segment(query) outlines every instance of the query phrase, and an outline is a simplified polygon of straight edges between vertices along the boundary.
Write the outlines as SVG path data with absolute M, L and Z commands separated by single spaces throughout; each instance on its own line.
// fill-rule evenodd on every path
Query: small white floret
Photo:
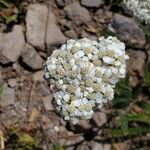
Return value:
M 113 58 L 106 56 L 104 58 L 103 56 L 103 61 L 108 64 L 112 64 L 114 60 Z

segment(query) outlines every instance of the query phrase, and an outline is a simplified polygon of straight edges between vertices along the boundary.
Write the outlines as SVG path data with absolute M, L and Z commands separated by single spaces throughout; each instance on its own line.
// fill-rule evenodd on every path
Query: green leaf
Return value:
M 63 146 L 59 144 L 55 144 L 57 145 L 53 145 L 53 150 L 65 150 L 64 146 Z
M 4 6 L 4 8 L 10 8 L 12 5 L 11 1 L 5 0 L 0 0 L 0 4 Z
M 127 130 L 128 128 L 128 119 L 124 112 L 120 112 L 119 115 L 121 127 L 122 130 Z
M 116 108 L 120 108 L 120 109 L 128 106 L 132 101 L 132 89 L 131 89 L 128 77 L 127 77 L 123 79 L 122 79 L 116 84 L 115 91 L 115 96 L 113 102 L 113 106 Z
M 148 62 L 144 65 L 143 69 L 144 71 L 144 75 L 143 79 L 145 86 L 150 86 L 150 61 L 148 64 Z
M 102 36 L 106 37 L 111 36 L 116 36 L 116 33 L 113 32 L 107 28 L 103 30 L 102 35 Z
M 108 132 L 110 136 L 110 137 L 117 138 L 129 136 L 138 136 L 144 133 L 149 133 L 150 131 L 150 127 L 131 127 L 133 128 L 129 128 L 126 130 L 118 129 L 114 129 L 108 130 Z
M 14 5 L 19 6 L 23 0 L 11 0 L 11 1 Z
M 12 131 L 9 135 L 7 142 L 8 143 L 4 146 L 8 149 L 23 150 L 36 150 L 36 140 L 28 134 L 23 132 L 20 132 L 16 130 Z
M 9 135 L 8 142 L 9 143 L 11 144 L 12 143 L 18 143 L 19 139 L 18 135 L 14 132 L 13 132 Z
M 9 24 L 11 22 L 17 22 L 17 19 L 18 15 L 17 14 L 13 14 L 15 15 L 7 16 L 4 17 L 6 21 L 6 24 Z
M 128 112 L 127 117 L 129 121 L 141 122 L 150 124 L 150 114 L 142 113 L 135 114 L 129 113 Z
M 150 114 L 150 103 L 143 101 L 138 101 L 136 104 L 142 108 L 144 112 Z
M 33 137 L 26 133 L 23 133 L 19 134 L 19 141 L 22 143 L 29 145 L 36 145 L 36 142 L 34 138 Z

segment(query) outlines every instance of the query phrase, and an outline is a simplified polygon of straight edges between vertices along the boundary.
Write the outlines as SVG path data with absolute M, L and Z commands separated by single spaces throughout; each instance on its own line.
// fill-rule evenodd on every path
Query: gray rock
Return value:
M 116 14 L 115 14 L 113 18 L 112 25 L 118 35 L 119 35 L 120 39 L 126 42 L 130 45 L 134 45 L 132 46 L 139 48 L 143 48 L 143 45 L 144 47 L 146 41 L 145 39 L 145 35 L 142 30 L 135 21 L 131 18 L 126 17 L 122 15 Z
M 33 107 L 29 115 L 29 120 L 27 121 L 32 122 L 36 122 L 38 119 L 40 115 L 40 112 L 37 108 Z
M 52 97 L 52 95 L 48 95 L 48 96 L 42 98 L 45 110 L 48 111 L 54 110 L 54 108 L 52 104 L 53 95 Z
M 16 78 L 12 78 L 8 80 L 8 85 L 11 87 L 15 87 L 17 84 L 17 79 Z
M 107 117 L 105 113 L 101 112 L 95 112 L 92 119 L 94 120 L 94 121 L 97 125 L 98 126 L 100 127 L 101 126 L 107 122 Z
M 142 51 L 138 51 L 131 50 L 127 51 L 127 52 L 130 58 L 127 62 L 127 71 L 129 75 L 129 80 L 132 87 L 133 87 L 137 86 L 140 80 L 139 81 L 139 77 L 143 77 L 143 65 L 145 64 L 146 54 Z
M 109 144 L 103 144 L 95 142 L 94 144 L 93 142 L 92 150 L 111 150 L 111 145 Z
M 80 126 L 81 130 L 87 130 L 93 127 L 91 126 L 93 125 L 91 125 L 89 120 L 83 119 L 81 120 L 80 121 L 78 125 Z
M 43 71 L 38 71 L 34 73 L 32 77 L 33 81 L 36 82 L 41 82 L 45 81 L 43 77 L 44 73 Z
M 30 5 L 27 12 L 26 19 L 26 26 L 27 30 L 26 34 L 28 43 L 29 43 L 35 47 L 42 50 L 45 50 L 45 39 L 46 25 L 47 21 L 48 9 L 46 6 L 38 4 L 32 4 L 34 5 Z
M 75 39 L 77 38 L 77 36 L 74 30 L 69 30 L 65 32 L 65 33 L 68 38 Z
M 136 75 L 138 72 L 138 76 L 139 74 L 142 78 L 143 74 L 143 65 L 145 64 L 146 54 L 142 51 L 138 51 L 130 50 L 129 49 L 128 54 L 130 58 L 127 62 L 127 70 L 130 75 Z
M 101 6 L 104 2 L 103 0 L 81 0 L 81 4 L 86 7 L 93 7 L 97 8 Z
M 0 32 L 2 32 L 7 29 L 7 25 L 3 23 L 0 23 Z
M 114 150 L 130 150 L 131 148 L 131 143 L 126 141 L 127 142 L 121 143 L 113 143 L 111 149 Z M 141 148 L 141 150 L 142 150 L 142 149 Z
M 42 96 L 47 96 L 51 93 L 50 92 L 48 85 L 43 83 L 39 83 L 36 88 L 37 88 L 37 93 L 41 95 Z
M 56 4 L 59 6 L 63 7 L 69 3 L 71 1 L 69 0 L 56 0 Z
M 3 90 L 3 92 L 0 98 L 0 106 L 5 107 L 5 106 L 14 105 L 15 101 L 15 93 L 14 89 L 7 87 L 6 86 Z
M 25 43 L 25 41 L 22 27 L 18 25 L 17 25 L 13 28 L 12 32 L 2 34 L 1 32 L 0 35 L 0 61 L 2 64 L 6 64 L 12 62 L 16 62 L 20 55 L 22 50 L 23 50 Z
M 34 70 L 36 70 L 41 69 L 43 64 L 43 60 L 40 56 L 32 46 L 28 44 L 26 44 L 26 45 L 23 52 L 21 56 L 22 58 L 22 60 L 26 65 Z
M 89 11 L 85 8 L 81 6 L 80 5 L 78 1 L 74 1 L 74 2 L 65 7 L 64 10 L 66 14 L 66 16 L 70 19 L 75 23 L 79 25 L 83 23 L 84 24 L 85 24 L 91 20 L 91 18 L 89 14 Z
M 55 17 L 51 11 L 50 10 L 48 19 L 47 23 L 48 21 L 47 25 L 46 40 L 47 49 L 51 49 L 57 47 L 55 46 L 59 46 L 66 42 L 67 39 L 66 38 L 63 34 L 59 28 L 56 24 L 55 19 Z
M 77 150 L 91 150 L 91 149 L 87 143 L 86 142 L 82 142 L 84 143 L 78 145 L 76 149 Z M 101 149 L 100 148 L 100 150 L 101 150 Z

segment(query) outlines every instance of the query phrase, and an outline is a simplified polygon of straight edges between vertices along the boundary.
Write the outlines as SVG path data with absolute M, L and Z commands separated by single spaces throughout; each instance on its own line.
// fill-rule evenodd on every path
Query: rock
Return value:
M 94 120 L 94 121 L 97 125 L 98 126 L 100 127 L 101 126 L 107 122 L 107 117 L 105 113 L 101 112 L 95 112 L 92 119 Z
M 69 136 L 69 134 L 67 138 L 66 137 L 66 142 L 63 144 L 70 145 L 77 145 L 75 144 L 79 143 L 84 140 L 83 136 L 79 135 L 73 136 L 74 135 Z
M 129 76 L 129 80 L 130 84 L 132 87 L 136 87 L 139 83 L 139 80 L 137 76 L 135 75 L 133 76 Z
M 81 128 L 82 131 L 81 132 L 85 130 L 90 130 L 88 129 L 92 128 L 92 125 L 91 125 L 89 120 L 83 119 L 81 120 L 80 120 L 79 124 L 76 126 L 80 126 L 78 127 Z
M 47 49 L 51 49 L 57 47 L 55 46 L 59 46 L 65 43 L 67 39 L 66 38 L 58 27 L 57 25 L 53 24 L 49 26 L 47 30 L 46 39 L 46 41 Z
M 78 145 L 76 149 L 77 150 L 91 150 L 91 149 L 86 142 L 82 142 L 84 143 Z M 99 150 L 101 150 L 100 148 Z
M 72 22 L 69 20 L 65 18 L 60 20 L 59 21 L 60 26 L 64 27 L 62 28 L 72 29 Z
M 38 118 L 40 114 L 40 110 L 39 112 L 36 108 L 33 108 L 30 113 L 29 120 L 29 122 L 35 122 Z
M 70 19 L 75 23 L 78 25 L 83 24 L 85 24 L 91 20 L 91 18 L 88 10 L 85 8 L 81 6 L 80 5 L 78 1 L 74 1 L 74 2 L 65 7 L 64 10 L 66 14 L 66 16 Z
M 22 57 L 22 61 L 29 67 L 34 70 L 36 70 L 41 69 L 43 64 L 43 60 L 40 56 L 32 46 L 28 44 L 26 44 L 26 45 L 23 52 L 21 56 Z
M 47 85 L 47 84 L 42 83 L 38 83 L 37 87 L 35 88 L 37 88 L 36 91 L 36 92 L 42 96 L 48 96 L 50 94 L 50 90 L 48 86 Z
M 129 74 L 135 76 L 133 75 L 137 75 L 137 72 L 142 78 L 143 74 L 143 66 L 145 62 L 146 56 L 146 54 L 142 51 L 138 51 L 130 50 L 127 52 L 130 58 L 127 62 L 127 70 Z
M 0 23 L 0 32 L 2 32 L 7 29 L 7 25 L 3 23 Z
M 86 7 L 93 7 L 97 8 L 101 6 L 104 2 L 103 0 L 92 0 L 94 1 L 90 0 L 81 0 L 81 4 Z
M 75 39 L 77 38 L 77 36 L 74 30 L 69 30 L 65 32 L 65 33 L 68 38 Z
M 134 103 L 131 107 L 131 111 L 134 113 L 142 113 L 143 111 L 143 109 L 139 106 L 135 104 Z
M 14 105 L 15 101 L 15 90 L 6 86 L 5 88 L 4 86 L 3 92 L 0 98 L 0 106 L 3 107 L 11 105 Z
M 86 37 L 91 40 L 96 40 L 97 42 L 97 36 L 90 34 L 84 30 L 82 30 L 81 36 L 82 38 Z
M 51 49 L 57 47 L 55 46 L 59 46 L 66 42 L 67 39 L 66 38 L 63 34 L 59 28 L 56 24 L 55 22 L 55 18 L 52 12 L 50 10 L 49 14 L 47 28 L 46 37 L 46 41 L 47 49 Z
M 45 81 L 43 77 L 43 71 L 38 71 L 34 73 L 32 79 L 33 77 L 33 81 L 37 82 L 37 81 L 41 82 Z
M 8 33 L 0 34 L 0 61 L 2 64 L 6 64 L 12 62 L 16 62 L 20 55 L 24 47 L 25 43 L 24 35 L 23 32 L 23 28 L 19 25 L 15 25 L 12 31 Z
M 48 56 L 46 55 L 48 54 L 43 51 L 38 51 L 39 54 L 44 60 L 47 59 Z
M 131 148 L 131 146 L 127 143 L 115 143 L 117 144 L 113 144 L 112 147 L 113 150 L 130 150 Z
M 56 0 L 56 4 L 61 7 L 63 7 L 69 3 L 71 1 L 69 0 Z
M 44 105 L 45 110 L 48 111 L 54 110 L 54 108 L 52 104 L 52 102 L 53 96 L 51 95 L 49 95 L 45 97 L 44 96 L 42 100 Z
M 128 17 L 122 16 L 124 15 L 115 14 L 113 18 L 112 25 L 112 26 L 115 30 L 115 31 L 118 35 L 120 39 L 126 42 L 130 45 L 132 45 L 137 48 L 143 48 L 143 46 L 144 46 L 146 42 L 145 35 L 142 30 L 134 20 L 134 19 Z
M 93 142 L 92 150 L 111 150 L 111 146 L 108 144 L 103 144 L 95 142 L 94 144 Z M 122 150 L 121 148 L 120 150 Z
M 8 85 L 11 87 L 15 87 L 17 84 L 17 79 L 15 78 L 10 79 L 8 81 Z
M 41 50 L 45 50 L 45 35 L 47 23 L 48 8 L 46 6 L 38 4 L 33 4 L 29 6 L 26 17 L 26 26 L 27 30 L 26 34 L 28 43 L 29 43 L 35 47 Z
M 111 23 L 111 21 L 113 13 L 110 11 L 103 9 L 98 9 L 95 14 L 95 21 L 99 23 L 107 23 L 107 24 Z M 105 15 L 104 16 L 104 14 L 105 14 Z

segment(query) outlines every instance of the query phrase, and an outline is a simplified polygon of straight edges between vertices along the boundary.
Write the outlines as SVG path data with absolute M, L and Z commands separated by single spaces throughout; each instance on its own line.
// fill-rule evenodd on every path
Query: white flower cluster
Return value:
M 125 3 L 126 8 L 133 12 L 133 14 L 139 18 L 147 23 L 150 23 L 150 0 L 123 0 L 124 5 Z
M 126 73 L 126 64 L 125 60 L 129 58 L 125 53 L 125 47 L 124 43 L 120 42 L 116 37 L 111 37 L 111 36 L 105 39 L 104 37 L 99 38 L 99 42 L 90 40 L 86 38 L 81 39 L 76 41 L 77 40 L 68 40 L 66 44 L 62 45 L 60 49 L 54 50 L 51 56 L 47 60 L 45 64 L 45 71 L 44 75 L 50 84 L 52 89 L 56 89 L 54 95 L 54 104 L 58 112 L 63 116 L 65 120 L 69 120 L 76 124 L 80 118 L 84 118 L 88 119 L 92 117 L 95 109 L 100 109 L 104 103 L 113 99 L 114 97 L 114 88 L 116 84 L 120 78 L 124 78 Z

